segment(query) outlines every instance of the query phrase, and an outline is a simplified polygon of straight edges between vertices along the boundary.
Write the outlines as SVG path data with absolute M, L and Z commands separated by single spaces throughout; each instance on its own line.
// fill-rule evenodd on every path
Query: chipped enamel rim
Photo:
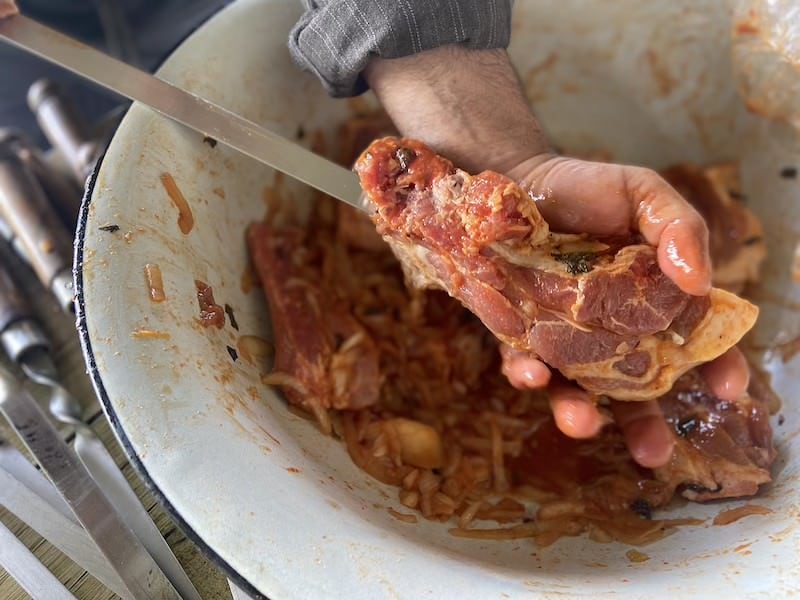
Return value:
M 129 112 L 94 175 L 82 207 L 76 245 L 78 322 L 88 368 L 107 416 L 132 463 L 179 526 L 235 583 L 256 597 L 309 598 L 337 595 L 366 600 L 377 597 L 613 597 L 620 593 L 657 598 L 714 592 L 761 597 L 788 595 L 798 582 L 798 418 L 789 411 L 776 436 L 781 454 L 776 467 L 777 481 L 757 502 L 775 510 L 771 516 L 748 518 L 727 527 L 685 529 L 642 550 L 651 560 L 633 565 L 625 556 L 629 546 L 568 539 L 542 551 L 524 541 L 483 543 L 449 537 L 441 523 L 403 524 L 389 517 L 386 508 L 401 509 L 392 490 L 374 482 L 352 465 L 340 443 L 321 437 L 309 423 L 287 411 L 278 397 L 258 384 L 259 367 L 231 361 L 227 350 L 241 334 L 269 337 L 269 322 L 259 293 L 241 291 L 240 276 L 246 260 L 242 235 L 245 224 L 263 216 L 262 190 L 276 185 L 272 171 L 222 147 L 211 148 L 199 137 L 135 105 Z M 784 229 L 785 215 L 798 215 L 792 185 L 775 177 L 776 165 L 797 163 L 797 140 L 745 113 L 732 84 L 726 47 L 729 33 L 716 0 L 692 3 L 622 1 L 588 6 L 580 0 L 517 1 L 511 54 L 545 125 L 559 145 L 575 153 L 606 149 L 618 160 L 640 160 L 657 167 L 684 159 L 715 160 L 742 156 L 746 191 L 760 190 L 770 203 L 754 204 L 770 233 L 770 258 L 764 286 L 773 295 L 797 301 L 798 291 L 780 265 L 789 264 L 797 235 Z M 321 129 L 329 139 L 352 105 L 327 99 L 312 78 L 296 73 L 283 43 L 300 7 L 291 0 L 239 0 L 193 34 L 163 66 L 160 75 L 285 134 Z M 193 279 L 209 282 L 218 301 L 233 306 L 241 329 L 205 330 L 197 326 Z M 192 206 L 197 228 L 185 237 L 177 229 L 174 212 L 158 181 L 162 172 L 171 172 Z M 797 315 L 762 301 L 763 315 L 755 344 L 798 329 Z M 147 262 L 161 265 L 168 301 L 157 306 L 148 301 L 142 268 Z M 784 366 L 773 360 L 769 365 L 784 396 L 800 381 L 796 361 Z M 676 508 L 670 516 L 712 516 L 742 503 Z M 303 204 L 308 198 L 307 189 L 286 181 L 280 192 Z M 170 338 L 134 339 L 132 332 L 146 329 Z M 111 223 L 121 227 L 115 234 L 97 229 Z M 658 27 L 685 18 L 684 27 Z

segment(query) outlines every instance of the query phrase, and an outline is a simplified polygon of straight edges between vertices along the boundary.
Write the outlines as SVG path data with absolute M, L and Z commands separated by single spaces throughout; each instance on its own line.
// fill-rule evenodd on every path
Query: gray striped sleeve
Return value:
M 468 48 L 483 49 L 507 47 L 510 39 L 512 0 L 305 0 L 307 9 L 290 34 L 289 47 L 293 57 L 300 67 L 316 74 L 331 95 L 341 97 L 358 95 L 368 88 L 360 74 L 371 57 L 396 58 L 450 44 L 461 44 Z

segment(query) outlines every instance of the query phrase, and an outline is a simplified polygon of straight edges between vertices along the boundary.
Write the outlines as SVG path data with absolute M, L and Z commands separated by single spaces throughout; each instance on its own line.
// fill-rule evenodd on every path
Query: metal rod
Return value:
M 357 177 L 354 173 L 269 130 L 204 99 L 104 54 L 22 15 L 17 14 L 0 21 L 0 38 L 16 46 L 46 59 L 122 96 L 141 102 L 163 115 L 204 134 L 361 210 L 367 210 L 360 201 L 361 191 Z
M 28 104 L 43 132 L 54 148 L 58 149 L 69 164 L 79 185 L 84 185 L 96 162 L 99 152 L 98 144 L 91 138 L 90 128 L 71 100 L 55 82 L 45 79 L 39 79 L 28 90 Z
M 7 444 L 0 444 L 0 504 L 97 579 L 117 595 L 124 594 L 126 589 L 113 569 L 86 532 L 78 523 L 68 506 L 55 492 L 53 487 L 40 472 L 33 467 L 17 450 Z
M 0 366 L 0 410 L 9 422 L 105 557 L 114 568 L 126 589 L 125 597 L 135 600 L 177 600 L 180 596 L 135 535 L 116 512 L 84 466 L 61 438 L 35 401 L 22 387 L 12 374 Z
M 61 600 L 75 600 L 75 598 L 23 543 L 18 540 L 10 530 L 0 523 L 0 564 L 23 589 L 34 599 Z
M 56 217 L 40 184 L 30 171 L 7 145 L 0 144 L 0 216 L 13 232 L 41 283 L 53 292 L 63 309 L 70 310 L 74 308 L 71 271 L 72 255 L 72 240 L 65 227 Z

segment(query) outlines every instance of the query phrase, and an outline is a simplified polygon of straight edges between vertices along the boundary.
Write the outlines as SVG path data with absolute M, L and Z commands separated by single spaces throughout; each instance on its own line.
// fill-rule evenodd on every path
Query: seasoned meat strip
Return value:
M 380 390 L 379 355 L 373 340 L 346 308 L 320 286 L 318 272 L 312 268 L 306 268 L 303 251 L 305 230 L 294 226 L 273 227 L 260 222 L 248 228 L 248 245 L 268 300 L 275 338 L 275 372 L 292 378 L 285 381 L 283 388 L 289 401 L 302 407 L 315 415 L 323 428 L 329 429 L 326 409 L 360 409 L 378 402 Z

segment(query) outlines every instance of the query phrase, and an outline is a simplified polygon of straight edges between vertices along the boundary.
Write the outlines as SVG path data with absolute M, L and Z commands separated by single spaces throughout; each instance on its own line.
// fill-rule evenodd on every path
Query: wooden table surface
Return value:
M 65 385 L 84 405 L 84 414 L 116 460 L 122 471 L 147 509 L 204 600 L 230 599 L 231 595 L 225 578 L 180 531 L 155 501 L 131 466 L 117 442 L 97 401 L 85 368 L 75 328 L 75 318 L 61 313 L 27 268 L 12 261 L 12 271 L 32 302 L 41 323 L 53 341 L 53 352 Z M 0 505 L 0 522 L 10 529 L 79 600 L 104 600 L 118 597 Z M 0 567 L 0 600 L 23 600 L 30 597 Z M 20 448 L 20 442 L 0 415 L 0 437 Z M 30 383 L 27 387 L 46 408 L 47 389 Z M 61 427 L 64 436 L 69 439 L 71 435 L 69 428 Z M 8 263 L 6 254 L 3 265 Z

